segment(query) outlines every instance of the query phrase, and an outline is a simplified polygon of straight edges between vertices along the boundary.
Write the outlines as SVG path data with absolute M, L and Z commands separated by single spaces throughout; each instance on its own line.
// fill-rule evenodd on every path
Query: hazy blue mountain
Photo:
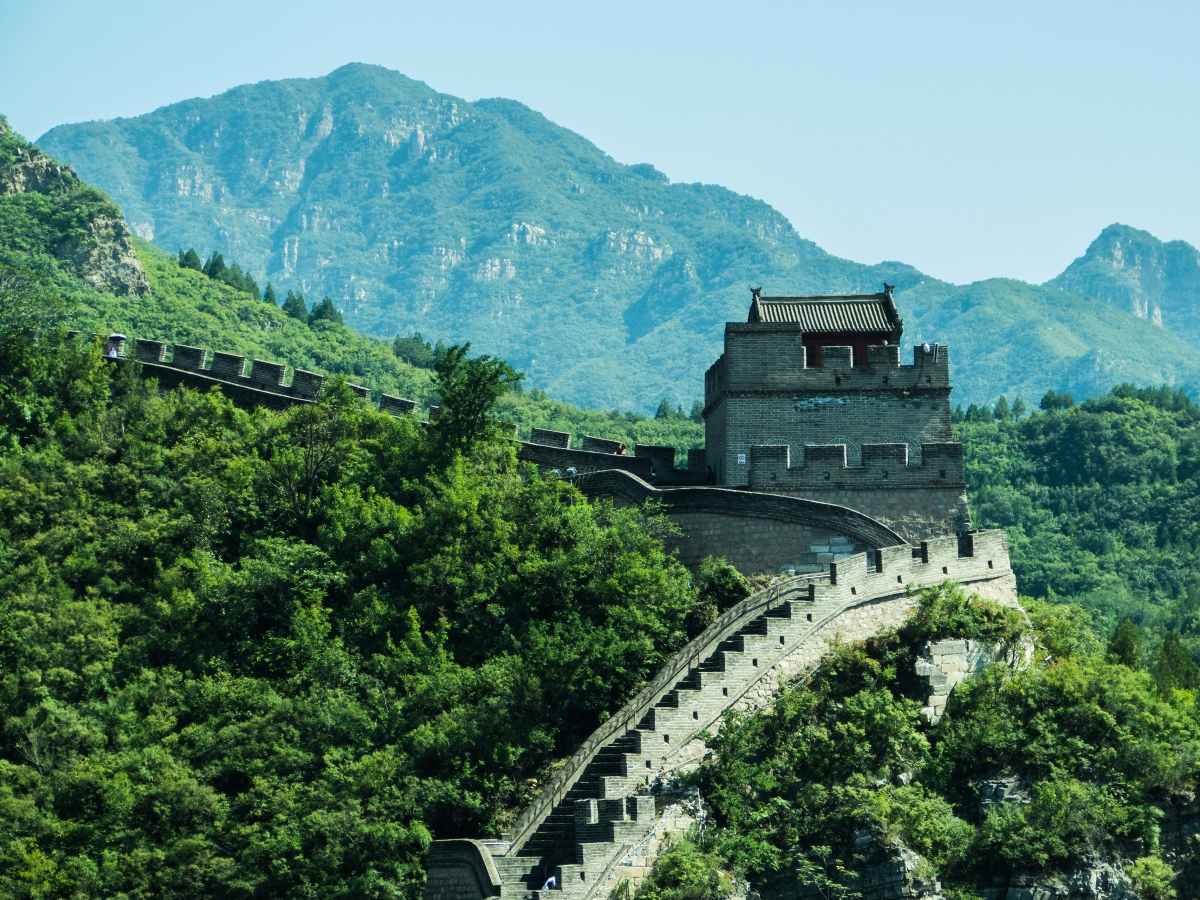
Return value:
M 1200 342 L 1200 251 L 1185 241 L 1163 242 L 1148 232 L 1114 223 L 1105 229 L 1081 257 L 1075 260 L 1065 271 L 1047 284 L 1085 295 L 1103 301 L 1170 330 L 1193 344 Z
M 1036 396 L 1050 387 L 1094 394 L 1121 380 L 1200 383 L 1200 355 L 1163 330 L 1108 305 L 1051 288 L 1001 280 L 960 287 L 936 281 L 899 262 L 868 266 L 834 257 L 798 235 L 783 216 L 763 202 L 712 185 L 672 184 L 651 165 L 620 165 L 588 141 L 512 100 L 463 101 L 383 68 L 355 64 L 322 77 L 246 85 L 209 99 L 187 100 L 135 118 L 56 127 L 39 143 L 117 199 L 133 229 L 166 249 L 220 250 L 284 293 L 298 288 L 311 302 L 328 293 L 354 328 L 385 337 L 412 330 L 505 356 L 553 395 L 586 406 L 649 410 L 664 396 L 687 406 L 702 393 L 702 373 L 720 352 L 723 322 L 745 317 L 752 283 L 771 293 L 875 292 L 885 280 L 898 285 L 898 301 L 912 339 L 950 342 L 960 401 L 986 401 L 1004 392 Z

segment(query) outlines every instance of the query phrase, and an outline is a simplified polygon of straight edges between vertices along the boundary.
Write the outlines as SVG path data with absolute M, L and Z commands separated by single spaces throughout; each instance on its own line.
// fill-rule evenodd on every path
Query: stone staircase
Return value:
M 761 706 L 787 680 L 817 664 L 832 639 L 857 639 L 900 624 L 915 604 L 908 587 L 933 584 L 949 578 L 1003 602 L 1017 603 L 1003 532 L 976 532 L 922 543 L 918 548 L 902 545 L 850 557 L 832 565 L 830 573 L 791 577 L 741 602 L 675 656 L 639 696 L 593 734 L 516 822 L 505 842 L 485 847 L 501 878 L 501 900 L 586 900 L 607 896 L 623 871 L 621 860 L 655 828 L 655 801 L 647 789 L 650 782 L 703 752 L 696 735 L 717 725 L 726 709 Z M 426 900 L 485 900 L 487 894 L 426 888 Z M 451 879 L 431 872 L 431 884 L 449 884 Z M 555 883 L 546 891 L 540 890 L 552 876 Z

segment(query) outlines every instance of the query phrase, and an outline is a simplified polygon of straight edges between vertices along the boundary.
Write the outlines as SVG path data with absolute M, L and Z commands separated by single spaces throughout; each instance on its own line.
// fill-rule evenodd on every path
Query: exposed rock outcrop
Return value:
M 59 261 L 93 287 L 119 295 L 147 295 L 150 291 L 149 283 L 134 250 L 131 231 L 114 204 L 107 200 L 108 211 L 101 209 L 87 215 L 74 231 L 50 249 Z M 0 118 L 0 144 L 6 152 L 0 153 L 0 196 L 32 193 L 61 197 L 66 203 L 73 192 L 94 191 L 83 183 L 69 166 L 61 164 L 35 146 L 23 141 Z
M 94 287 L 119 295 L 147 295 L 150 291 L 149 282 L 133 248 L 131 233 L 123 218 L 99 215 L 87 222 L 88 234 L 68 239 L 60 245 L 58 257 L 72 267 L 77 274 Z

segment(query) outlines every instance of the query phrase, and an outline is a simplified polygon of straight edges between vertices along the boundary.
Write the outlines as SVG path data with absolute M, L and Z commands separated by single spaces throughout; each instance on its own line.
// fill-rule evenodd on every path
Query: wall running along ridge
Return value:
M 870 555 L 862 552 L 832 564 L 828 574 L 791 577 L 741 602 L 673 657 L 646 688 L 591 736 L 518 819 L 504 841 L 474 843 L 472 852 L 491 858 L 503 881 L 499 894 L 487 894 L 479 883 L 461 893 L 447 892 L 446 884 L 468 884 L 465 874 L 444 873 L 443 857 L 431 852 L 428 874 L 438 893 L 427 895 L 427 900 L 482 900 L 494 896 L 524 900 L 588 900 L 604 896 L 624 878 L 637 883 L 653 864 L 656 824 L 646 818 L 643 803 L 649 781 L 695 761 L 706 751 L 697 734 L 717 726 L 725 709 L 755 709 L 769 702 L 781 685 L 815 666 L 828 649 L 829 640 L 857 640 L 902 623 L 915 607 L 914 588 L 950 580 L 960 582 L 970 591 L 1016 608 L 1016 588 L 1003 531 L 981 531 L 924 542 L 918 548 L 903 544 L 885 547 Z M 548 893 L 539 889 L 551 875 L 557 883 Z M 476 871 L 486 859 L 469 863 Z

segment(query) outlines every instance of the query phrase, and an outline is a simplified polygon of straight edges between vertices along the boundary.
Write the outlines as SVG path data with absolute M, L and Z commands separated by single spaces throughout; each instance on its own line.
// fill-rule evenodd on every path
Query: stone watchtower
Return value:
M 723 354 L 707 372 L 705 382 L 706 457 L 718 485 L 789 494 L 848 507 L 879 520 L 912 542 L 969 529 L 962 446 L 952 440 L 948 348 L 938 344 L 913 346 L 913 365 L 899 364 L 903 327 L 888 284 L 882 294 L 804 297 L 766 297 L 754 289 L 747 323 L 726 323 Z

